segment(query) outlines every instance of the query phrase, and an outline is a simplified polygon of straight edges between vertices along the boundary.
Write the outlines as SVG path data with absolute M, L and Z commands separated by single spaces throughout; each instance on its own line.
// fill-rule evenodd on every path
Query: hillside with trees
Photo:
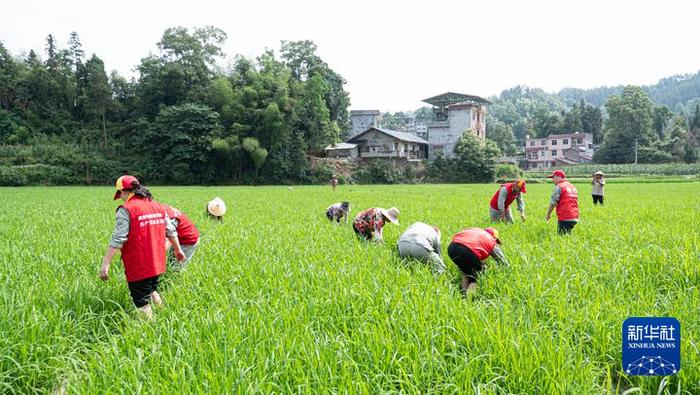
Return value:
M 227 34 L 219 29 L 209 26 L 192 30 L 180 27 L 166 29 L 157 45 L 158 51 L 143 58 L 136 68 L 139 77 L 128 81 L 113 70 L 109 75 L 97 54 L 85 55 L 77 33 L 72 33 L 66 47 L 61 47 L 54 36 L 47 36 L 45 57 L 32 51 L 23 59 L 15 59 L 0 42 L 0 185 L 99 183 L 108 183 L 124 171 L 132 172 L 150 183 L 194 183 L 303 182 L 311 180 L 306 155 L 320 153 L 327 144 L 337 141 L 348 122 L 349 95 L 344 88 L 345 80 L 316 54 L 316 45 L 310 41 L 282 41 L 279 54 L 269 49 L 253 60 L 236 55 L 232 68 L 223 71 L 218 65 L 224 54 L 221 49 Z
M 157 51 L 142 58 L 136 68 L 137 76 L 128 80 L 114 71 L 108 72 L 98 54 L 86 54 L 75 31 L 62 46 L 54 35 L 47 35 L 44 54 L 31 51 L 21 58 L 13 57 L 0 41 L 0 185 L 59 184 L 107 184 L 124 172 L 132 172 L 148 183 L 175 184 L 298 183 L 325 181 L 331 170 L 310 166 L 309 156 L 322 156 L 324 146 L 340 140 L 348 125 L 349 94 L 345 89 L 345 80 L 317 55 L 317 47 L 312 41 L 282 41 L 278 52 L 266 50 L 253 60 L 237 54 L 229 67 L 221 68 L 226 33 L 218 28 L 209 26 L 192 29 L 177 27 L 167 29 L 156 44 Z M 700 136 L 700 74 L 667 77 L 650 86 L 605 87 L 586 90 L 567 88 L 554 95 L 537 88 L 515 86 L 492 98 L 487 114 L 487 145 L 462 138 L 457 160 L 429 164 L 427 181 L 471 181 L 492 179 L 496 155 L 517 155 L 526 135 L 538 137 L 573 131 L 590 132 L 599 148 L 593 160 L 600 163 L 661 162 L 697 162 Z M 385 126 L 391 128 L 412 117 L 421 122 L 431 121 L 434 115 L 429 106 L 412 111 L 383 114 Z M 358 179 L 400 180 L 381 165 L 362 170 L 371 175 Z

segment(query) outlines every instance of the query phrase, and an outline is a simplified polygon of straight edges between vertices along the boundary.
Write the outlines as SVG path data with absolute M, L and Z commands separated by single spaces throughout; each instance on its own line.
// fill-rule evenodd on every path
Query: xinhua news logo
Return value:
M 622 328 L 622 363 L 623 371 L 628 375 L 651 376 L 662 376 L 675 375 L 681 368 L 680 348 L 681 328 L 678 320 L 672 317 L 630 317 L 624 321 Z

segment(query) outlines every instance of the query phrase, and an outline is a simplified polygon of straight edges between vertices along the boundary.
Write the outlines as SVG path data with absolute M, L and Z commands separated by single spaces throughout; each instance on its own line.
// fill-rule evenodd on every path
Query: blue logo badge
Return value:
M 660 376 L 675 375 L 681 368 L 680 347 L 681 328 L 678 320 L 671 317 L 630 317 L 624 321 L 622 328 L 622 364 L 623 370 L 627 375 Z

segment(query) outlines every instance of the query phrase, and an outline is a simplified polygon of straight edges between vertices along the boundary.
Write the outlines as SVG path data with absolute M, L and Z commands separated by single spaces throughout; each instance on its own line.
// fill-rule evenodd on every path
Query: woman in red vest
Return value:
M 152 194 L 132 176 L 125 175 L 119 178 L 116 183 L 117 190 L 114 196 L 114 201 L 120 198 L 125 202 L 117 208 L 115 229 L 104 257 L 100 273 L 101 280 L 109 280 L 109 270 L 111 261 L 118 250 L 120 250 L 130 294 L 136 307 L 148 319 L 152 319 L 151 301 L 159 306 L 162 302 L 157 290 L 160 275 L 165 272 L 165 241 L 166 235 L 172 244 L 178 261 L 183 261 L 185 257 L 180 246 L 175 229 L 170 222 L 166 212 L 162 205 L 152 200 Z
M 173 226 L 176 230 L 179 242 L 182 250 L 185 256 L 185 260 L 177 265 L 172 265 L 172 268 L 177 271 L 183 269 L 187 263 L 191 260 L 197 248 L 200 235 L 198 230 L 194 224 L 186 215 L 176 208 L 166 204 L 163 205 Z M 170 251 L 172 246 L 168 239 L 166 242 L 166 251 Z
M 464 294 L 476 288 L 476 276 L 482 269 L 485 261 L 490 256 L 494 258 L 497 262 L 507 266 L 508 262 L 505 256 L 499 246 L 502 243 L 498 237 L 498 231 L 494 228 L 490 227 L 485 229 L 477 228 L 467 228 L 454 235 L 451 242 L 448 247 L 448 255 L 454 263 L 458 266 L 462 273 L 461 287 Z
M 517 201 L 517 208 L 520 213 L 521 220 L 525 222 L 525 206 L 522 194 L 526 193 L 526 184 L 525 180 L 521 179 L 515 182 L 502 184 L 493 196 L 490 202 L 490 215 L 492 223 L 502 221 L 509 223 L 513 223 L 513 219 L 510 208 L 511 203 L 515 200 Z
M 553 210 L 556 206 L 556 214 L 558 218 L 558 234 L 570 234 L 575 226 L 578 222 L 579 218 L 578 197 L 576 188 L 571 183 L 567 181 L 565 173 L 561 170 L 555 170 L 548 178 L 552 178 L 556 185 L 551 197 L 550 202 L 546 216 L 546 221 L 549 222 Z

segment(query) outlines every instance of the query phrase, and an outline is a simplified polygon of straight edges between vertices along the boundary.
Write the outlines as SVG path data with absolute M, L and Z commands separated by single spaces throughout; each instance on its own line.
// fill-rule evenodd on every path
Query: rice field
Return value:
M 185 272 L 168 274 L 160 288 L 165 303 L 151 323 L 139 319 L 129 297 L 121 264 L 115 259 L 108 283 L 98 279 L 97 271 L 114 224 L 113 188 L 77 187 L 0 188 L 0 393 L 466 393 L 497 394 L 700 393 L 700 183 L 617 185 L 608 182 L 605 207 L 592 207 L 589 184 L 578 184 L 582 220 L 569 238 L 556 236 L 556 221 L 543 221 L 552 184 L 527 185 L 527 222 L 498 226 L 510 268 L 491 264 L 480 278 L 477 291 L 464 299 L 459 290 L 460 272 L 445 254 L 451 235 L 468 226 L 488 226 L 488 203 L 496 185 L 340 186 L 335 194 L 328 186 L 278 187 L 151 187 L 157 200 L 172 204 L 188 214 L 204 235 L 198 251 Z M 678 375 L 667 377 L 626 377 L 621 368 L 621 326 L 629 316 L 674 316 L 682 324 L 682 367 Z M 349 199 L 355 214 L 368 207 L 399 207 L 401 226 L 386 225 L 384 245 L 359 242 L 349 224 L 334 227 L 323 215 L 327 205 Z M 448 272 L 438 277 L 419 263 L 401 261 L 396 254 L 396 240 L 404 229 L 417 220 L 439 226 Z M 204 214 L 204 204 L 218 195 L 230 206 L 224 222 L 210 221 Z

